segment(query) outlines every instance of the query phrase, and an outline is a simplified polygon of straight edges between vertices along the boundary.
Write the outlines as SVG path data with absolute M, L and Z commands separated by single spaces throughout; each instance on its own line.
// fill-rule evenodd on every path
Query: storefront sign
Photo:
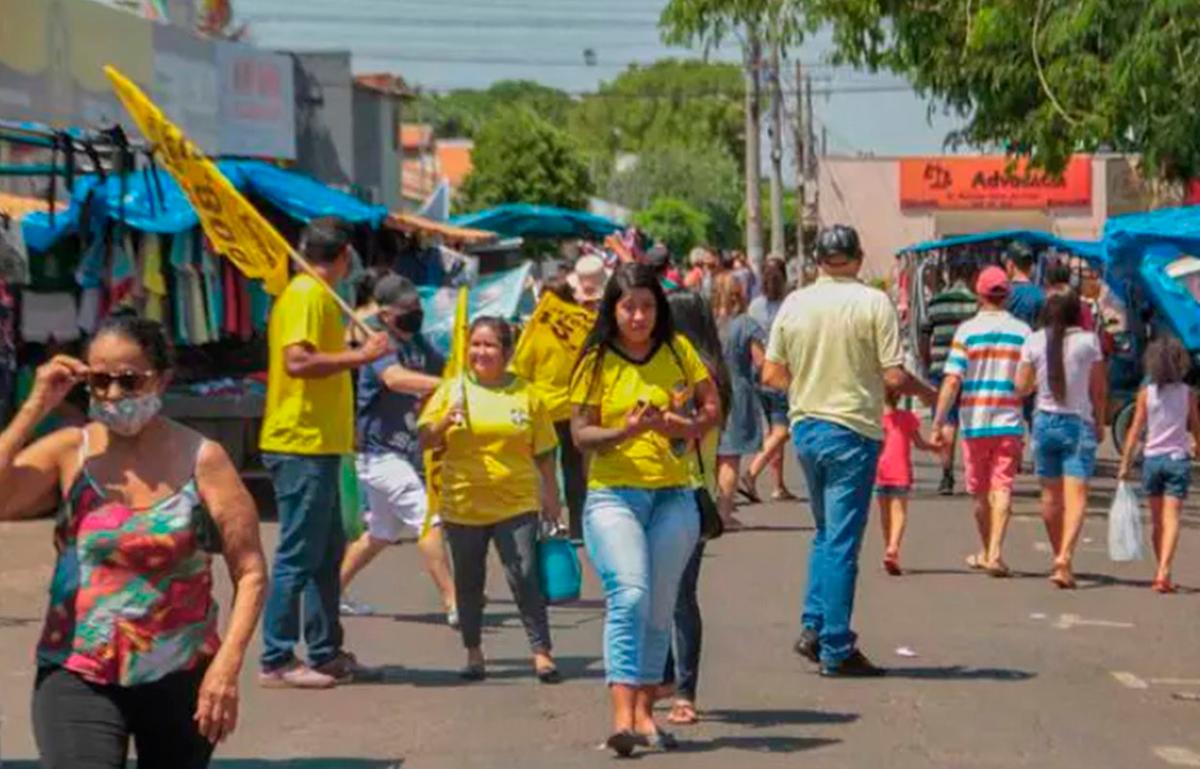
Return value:
M 900 204 L 904 208 L 973 209 L 1036 209 L 1054 207 L 1089 207 L 1092 199 L 1092 169 L 1090 157 L 1077 156 L 1069 162 L 1061 177 L 1053 177 L 1038 169 L 1030 169 L 1023 160 L 1010 169 L 1010 159 L 1004 156 L 976 156 L 972 157 L 948 157 L 904 158 L 899 161 L 900 181 Z
M 220 94 L 220 152 L 227 155 L 296 159 L 293 63 L 290 57 L 263 51 L 241 44 L 218 42 L 216 52 L 216 61 Z

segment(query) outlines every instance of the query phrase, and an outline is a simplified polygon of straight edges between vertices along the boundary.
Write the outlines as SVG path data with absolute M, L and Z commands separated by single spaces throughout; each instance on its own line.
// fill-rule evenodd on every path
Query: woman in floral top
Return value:
M 253 501 L 221 446 L 161 416 L 161 396 L 171 373 L 170 347 L 160 324 L 123 316 L 108 321 L 96 332 L 85 361 L 58 355 L 39 369 L 32 394 L 0 437 L 0 520 L 31 518 L 57 495 L 64 501 L 55 526 L 56 561 L 44 630 L 37 651 L 38 670 L 33 703 L 34 729 L 43 767 L 124 767 L 132 737 L 142 769 L 206 767 L 215 745 L 233 731 L 238 717 L 238 676 L 263 603 L 266 573 Z M 92 396 L 87 425 L 59 430 L 23 449 L 38 422 L 82 382 Z M 212 592 L 210 552 L 220 552 L 228 564 L 235 592 L 224 643 L 217 635 L 218 608 Z

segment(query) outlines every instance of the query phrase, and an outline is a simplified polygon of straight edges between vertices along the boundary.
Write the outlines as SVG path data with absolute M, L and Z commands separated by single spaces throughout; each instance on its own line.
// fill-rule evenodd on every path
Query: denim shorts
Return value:
M 904 499 L 908 498 L 911 492 L 911 486 L 883 485 L 875 485 L 875 495 L 880 498 L 895 498 Z
M 1066 477 L 1088 479 L 1094 475 L 1097 443 L 1094 426 L 1078 415 L 1041 411 L 1035 414 L 1033 425 L 1033 452 L 1037 475 L 1044 479 L 1056 479 Z
M 960 394 L 951 406 L 945 417 L 946 424 L 952 426 L 957 426 L 960 421 L 960 410 L 959 399 L 961 396 L 961 391 Z M 936 390 L 940 391 L 944 376 L 940 375 L 931 375 L 930 380 Z M 931 419 L 935 417 L 937 409 L 936 404 L 931 408 Z
M 786 427 L 790 425 L 789 414 L 788 394 L 784 391 L 763 387 L 758 390 L 761 403 L 769 426 L 782 426 Z
M 1170 455 L 1161 455 L 1144 458 L 1142 481 L 1144 494 L 1151 497 L 1171 496 L 1180 499 L 1187 499 L 1190 484 L 1191 462 L 1188 457 L 1174 457 Z

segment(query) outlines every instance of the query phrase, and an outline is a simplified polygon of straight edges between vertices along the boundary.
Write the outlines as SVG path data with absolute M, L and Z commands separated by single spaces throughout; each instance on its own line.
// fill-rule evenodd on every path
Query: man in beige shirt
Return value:
M 897 314 L 886 294 L 863 284 L 856 278 L 863 263 L 857 232 L 838 224 L 819 233 L 816 252 L 821 275 L 814 284 L 790 294 L 779 310 L 769 339 L 762 383 L 788 392 L 793 441 L 806 477 L 816 529 L 809 560 L 809 578 L 802 619 L 803 631 L 795 651 L 819 664 L 823 677 L 880 676 L 884 671 L 871 663 L 856 647 L 856 636 L 850 628 L 860 548 L 865 531 L 882 437 L 882 418 L 885 389 L 911 392 L 932 400 L 933 391 L 912 379 L 902 368 L 903 358 Z

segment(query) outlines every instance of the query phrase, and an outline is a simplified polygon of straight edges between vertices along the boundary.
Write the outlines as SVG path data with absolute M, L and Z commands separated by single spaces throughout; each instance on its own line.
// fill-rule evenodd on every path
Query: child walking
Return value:
M 1145 432 L 1142 486 L 1150 504 L 1152 523 L 1152 541 L 1157 563 L 1152 589 L 1159 594 L 1173 593 L 1176 589 L 1170 578 L 1172 563 L 1178 541 L 1181 509 L 1189 490 L 1193 439 L 1200 445 L 1200 410 L 1196 395 L 1184 381 L 1190 367 L 1190 358 L 1182 344 L 1172 336 L 1152 341 L 1144 355 L 1144 368 L 1149 383 L 1142 387 L 1137 396 L 1134 416 L 1125 439 L 1119 477 L 1125 479 L 1129 477 L 1140 437 Z
M 899 409 L 897 395 L 887 392 L 883 420 L 884 437 L 875 482 L 875 492 L 879 506 L 885 552 L 882 565 L 889 575 L 898 576 L 902 574 L 899 557 L 900 548 L 906 525 L 908 498 L 913 484 L 912 449 L 914 445 L 926 451 L 937 451 L 936 447 L 921 436 L 919 419 L 910 411 Z

